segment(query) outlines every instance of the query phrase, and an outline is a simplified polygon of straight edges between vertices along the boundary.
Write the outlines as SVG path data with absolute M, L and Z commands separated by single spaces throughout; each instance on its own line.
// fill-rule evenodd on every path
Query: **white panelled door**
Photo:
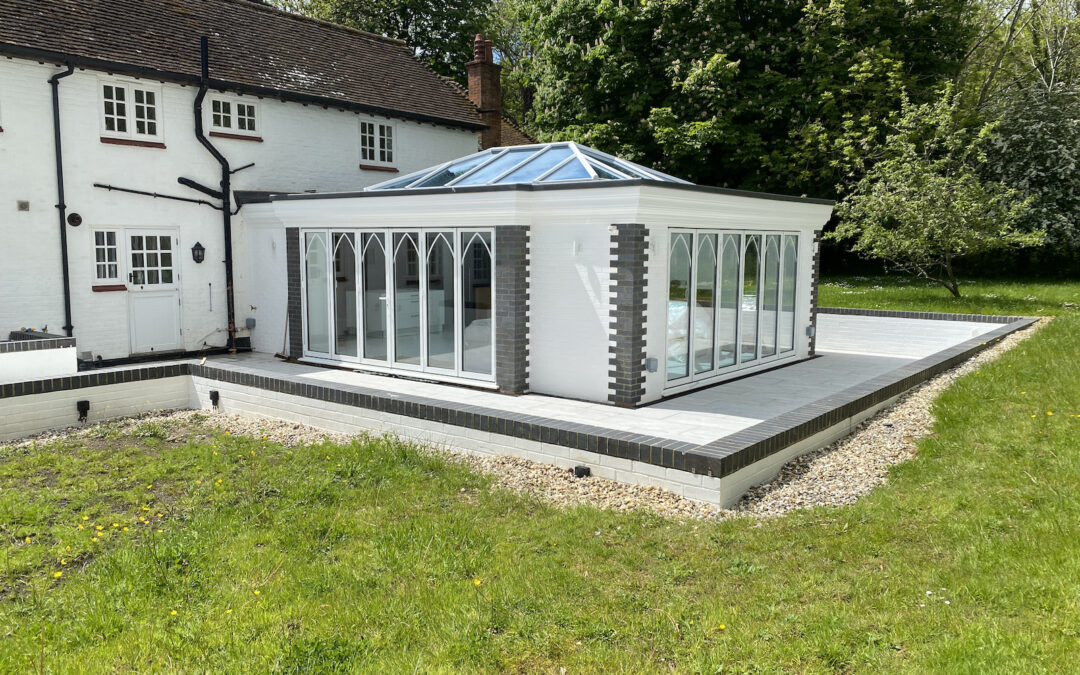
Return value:
M 179 242 L 175 232 L 166 230 L 127 230 L 129 318 L 132 353 L 144 353 L 183 349 L 181 322 L 179 278 L 176 254 Z

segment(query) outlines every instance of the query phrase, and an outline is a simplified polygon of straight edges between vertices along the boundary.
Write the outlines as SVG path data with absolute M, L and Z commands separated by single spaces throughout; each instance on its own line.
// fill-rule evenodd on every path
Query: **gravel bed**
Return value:
M 1001 355 L 1042 327 L 1049 319 L 1043 319 L 1027 330 L 1016 332 L 969 360 L 904 394 L 895 404 L 862 423 L 854 433 L 822 449 L 805 454 L 786 464 L 774 480 L 751 489 L 731 510 L 697 502 L 658 487 L 629 485 L 595 477 L 577 479 L 570 470 L 510 456 L 465 454 L 448 448 L 429 448 L 433 452 L 492 477 L 498 487 L 530 495 L 546 503 L 558 506 L 587 505 L 619 511 L 647 509 L 668 517 L 706 519 L 741 517 L 775 517 L 800 508 L 849 505 L 887 480 L 889 467 L 915 457 L 918 440 L 929 434 L 933 422 L 932 405 L 937 396 L 955 380 Z M 17 447 L 105 433 L 137 434 L 141 425 L 160 424 L 167 430 L 198 422 L 237 435 L 260 437 L 289 447 L 326 440 L 345 444 L 356 438 L 281 420 L 204 411 L 185 410 L 157 412 L 89 426 L 48 431 L 7 445 Z

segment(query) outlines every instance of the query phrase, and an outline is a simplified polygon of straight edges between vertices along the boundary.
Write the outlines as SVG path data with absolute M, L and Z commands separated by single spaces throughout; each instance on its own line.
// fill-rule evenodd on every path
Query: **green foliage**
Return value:
M 874 161 L 837 208 L 840 225 L 826 236 L 838 240 L 853 239 L 852 252 L 884 261 L 893 269 L 940 283 L 955 296 L 960 296 L 954 265 L 957 259 L 1005 248 L 1031 246 L 1042 243 L 1042 230 L 1021 231 L 1017 226 L 1031 202 L 1022 194 L 999 183 L 981 178 L 977 168 L 986 161 L 976 149 L 992 132 L 994 126 L 966 127 L 960 122 L 957 98 L 949 91 L 936 103 L 918 105 L 903 101 L 899 118 L 890 125 L 884 141 L 878 146 L 869 143 L 865 149 Z
M 1020 222 L 1020 228 L 1027 231 L 1045 230 L 1047 245 L 1070 252 L 1080 252 L 1080 88 L 1058 86 L 1049 92 L 1039 84 L 1009 91 L 1001 97 L 994 115 L 998 120 L 995 133 L 986 139 L 983 147 L 988 159 L 983 167 L 984 176 L 1033 196 L 1033 204 Z
M 444 0 L 434 3 L 418 0 L 283 0 L 287 8 L 339 24 L 378 34 L 400 39 L 437 73 L 463 82 L 465 78 L 464 64 L 472 60 L 473 37 L 485 29 L 490 3 L 471 0 Z
M 905 89 L 918 101 L 928 100 L 934 87 L 957 73 L 972 28 L 970 0 L 896 2 L 889 0 L 810 2 L 719 0 L 538 0 L 530 14 L 527 31 L 535 53 L 530 69 L 536 96 L 531 121 L 545 138 L 571 137 L 700 183 L 821 195 L 831 195 L 841 175 L 827 157 L 836 138 L 857 128 L 864 134 L 896 108 Z

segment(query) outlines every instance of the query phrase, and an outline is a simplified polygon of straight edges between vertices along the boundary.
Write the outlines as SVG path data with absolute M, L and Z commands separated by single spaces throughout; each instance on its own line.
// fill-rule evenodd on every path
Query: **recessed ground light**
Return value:
M 573 471 L 576 478 L 583 478 L 591 476 L 591 470 L 589 466 L 579 465 L 574 467 Z

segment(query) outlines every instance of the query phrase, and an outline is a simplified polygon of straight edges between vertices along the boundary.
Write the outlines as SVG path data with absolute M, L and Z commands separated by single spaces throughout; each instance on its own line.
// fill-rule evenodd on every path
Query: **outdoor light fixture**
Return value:
M 219 406 L 220 395 L 218 390 L 211 390 L 209 393 L 209 399 L 213 407 L 216 408 Z
M 582 465 L 576 465 L 573 470 L 575 478 L 585 478 L 591 476 L 591 471 L 590 467 Z
M 79 422 L 85 422 L 87 418 L 90 407 L 90 400 L 79 400 L 76 404 L 77 410 L 79 417 Z
M 205 247 L 201 243 L 197 241 L 191 248 L 192 254 L 193 259 L 195 263 L 203 263 L 205 256 Z

